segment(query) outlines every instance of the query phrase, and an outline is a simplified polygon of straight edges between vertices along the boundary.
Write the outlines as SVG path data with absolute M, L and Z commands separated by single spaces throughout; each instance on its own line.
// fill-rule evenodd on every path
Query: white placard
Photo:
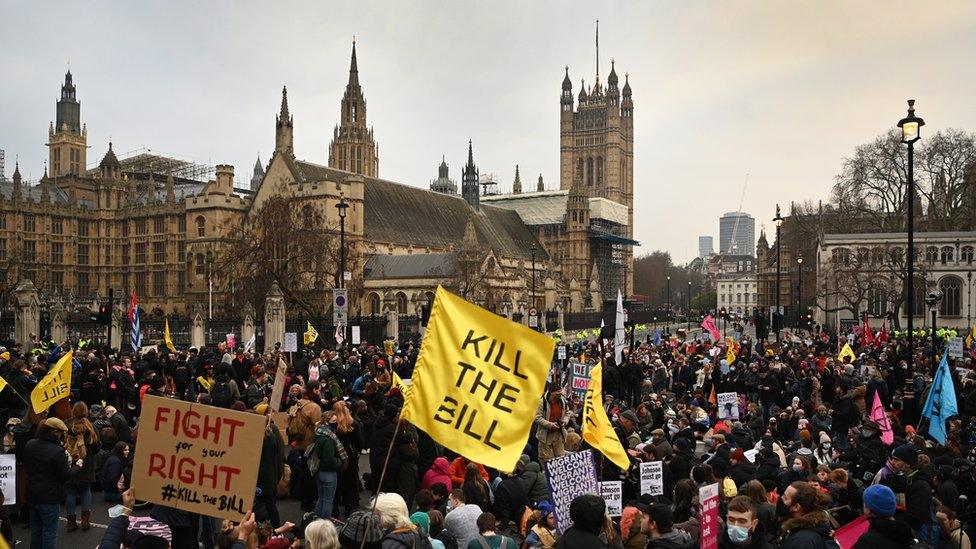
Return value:
M 751 449 L 744 452 L 744 454 L 747 460 L 751 463 L 755 463 L 758 452 L 759 451 L 755 449 Z
M 4 505 L 12 505 L 17 503 L 16 498 L 16 456 L 13 454 L 0 454 L 0 491 L 2 491 L 4 501 Z
M 962 337 L 952 337 L 948 339 L 948 356 L 954 358 L 963 358 L 963 346 L 964 342 Z
M 284 334 L 284 339 L 282 349 L 285 352 L 297 352 L 298 348 L 297 341 L 297 332 L 288 332 Z
M 731 392 L 729 393 L 719 393 L 717 396 L 718 418 L 723 419 L 728 419 L 739 420 L 739 412 L 738 397 L 737 393 Z
M 618 517 L 622 515 L 622 481 L 607 481 L 605 482 L 600 482 L 600 495 L 605 500 L 606 506 L 606 514 L 612 517 Z
M 537 328 L 538 326 L 538 316 L 536 315 L 530 315 L 529 318 L 528 322 L 528 326 L 531 328 Z
M 557 356 L 559 360 L 565 360 L 567 357 L 567 350 L 565 345 L 561 345 L 557 347 Z
M 648 494 L 656 496 L 664 494 L 663 481 L 663 470 L 661 461 L 654 461 L 652 462 L 642 462 L 640 465 L 640 485 L 641 495 Z
M 351 341 L 353 345 L 357 345 L 361 343 L 360 326 L 355 325 L 351 327 L 352 332 L 351 335 Z

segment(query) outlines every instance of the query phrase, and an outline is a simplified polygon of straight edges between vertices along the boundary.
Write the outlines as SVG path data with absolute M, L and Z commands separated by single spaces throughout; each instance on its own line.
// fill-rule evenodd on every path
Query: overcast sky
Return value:
M 258 152 L 265 163 L 274 145 L 274 122 L 283 83 L 288 85 L 298 158 L 324 164 L 347 77 L 352 36 L 356 36 L 361 81 L 379 148 L 381 177 L 426 188 L 444 154 L 457 180 L 470 137 L 481 172 L 495 173 L 503 191 L 510 190 L 516 163 L 525 182 L 534 182 L 541 171 L 549 187 L 557 187 L 559 94 L 564 65 L 569 65 L 576 95 L 581 77 L 590 85 L 595 74 L 594 20 L 599 19 L 602 81 L 613 57 L 621 77 L 629 72 L 635 103 L 635 232 L 642 245 L 637 254 L 665 248 L 681 263 L 697 255 L 697 235 L 718 235 L 718 216 L 738 208 L 748 172 L 743 209 L 768 226 L 776 203 L 826 198 L 843 156 L 893 125 L 905 112 L 905 99 L 914 97 L 928 133 L 948 127 L 976 130 L 976 2 L 861 1 L 589 2 L 416 1 L 364 2 L 0 2 L 0 148 L 6 149 L 8 178 L 17 154 L 25 177 L 39 178 L 47 154 L 44 146 L 66 66 L 70 62 L 89 135 L 88 166 L 98 164 L 111 137 L 119 154 L 146 147 L 157 153 L 236 166 L 238 181 L 247 182 Z

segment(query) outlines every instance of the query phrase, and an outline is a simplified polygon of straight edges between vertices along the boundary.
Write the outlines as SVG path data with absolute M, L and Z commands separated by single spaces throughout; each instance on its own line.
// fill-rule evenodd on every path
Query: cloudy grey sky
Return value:
M 808 1 L 478 2 L 474 1 L 304 2 L 0 2 L 0 148 L 7 149 L 8 177 L 18 154 L 24 174 L 37 178 L 44 169 L 46 131 L 69 59 L 89 133 L 89 165 L 97 164 L 112 138 L 119 153 L 147 147 L 158 153 L 236 166 L 239 180 L 246 180 L 259 152 L 265 162 L 274 145 L 274 118 L 285 83 L 296 125 L 295 146 L 298 157 L 323 164 L 347 76 L 351 38 L 357 36 L 360 76 L 379 146 L 381 177 L 420 186 L 429 184 L 444 153 L 456 178 L 470 137 L 481 172 L 494 172 L 505 190 L 510 189 L 516 162 L 530 182 L 541 172 L 550 186 L 558 186 L 558 100 L 564 65 L 569 65 L 576 94 L 582 77 L 591 84 L 595 70 L 593 21 L 600 18 L 600 55 L 604 76 L 613 57 L 620 73 L 629 72 L 635 103 L 636 236 L 643 244 L 638 253 L 665 248 L 680 262 L 696 255 L 698 234 L 718 235 L 718 216 L 738 207 L 746 173 L 750 174 L 743 209 L 768 225 L 776 203 L 826 198 L 843 156 L 893 125 L 904 113 L 906 98 L 915 97 L 929 133 L 945 127 L 976 129 L 973 59 L 976 52 L 976 3 L 969 1 Z

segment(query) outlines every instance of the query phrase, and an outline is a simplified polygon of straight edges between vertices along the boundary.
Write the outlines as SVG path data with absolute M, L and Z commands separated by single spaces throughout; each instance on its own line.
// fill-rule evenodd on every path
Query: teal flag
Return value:
M 932 383 L 923 411 L 922 415 L 930 420 L 928 434 L 942 445 L 946 445 L 946 429 L 945 424 L 947 419 L 958 414 L 958 408 L 956 394 L 947 360 L 947 352 L 944 352 L 939 366 Z

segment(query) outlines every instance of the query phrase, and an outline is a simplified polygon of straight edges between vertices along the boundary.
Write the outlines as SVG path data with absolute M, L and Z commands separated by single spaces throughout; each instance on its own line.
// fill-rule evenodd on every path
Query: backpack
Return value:
M 299 441 L 303 441 L 308 429 L 312 422 L 310 418 L 302 412 L 304 405 L 300 403 L 296 403 L 295 405 L 291 406 L 288 412 L 288 421 L 286 429 L 286 433 L 291 440 Z
M 228 408 L 233 404 L 234 400 L 230 387 L 229 380 L 215 381 L 210 393 L 212 401 L 215 406 Z
M 316 442 L 308 446 L 304 452 L 303 457 L 310 473 L 314 476 L 318 473 L 320 466 L 320 458 L 317 451 L 318 441 L 317 439 Z

